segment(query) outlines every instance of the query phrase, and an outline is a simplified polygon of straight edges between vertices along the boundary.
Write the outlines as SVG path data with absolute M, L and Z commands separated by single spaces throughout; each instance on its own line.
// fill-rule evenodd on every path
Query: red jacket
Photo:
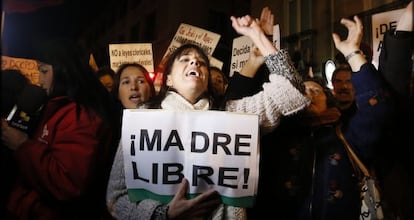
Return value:
M 18 167 L 18 178 L 15 183 L 10 196 L 7 209 L 12 218 L 21 219 L 95 219 L 94 214 L 100 203 L 104 201 L 105 190 L 106 183 L 104 175 L 106 171 L 102 169 L 109 159 L 107 155 L 112 133 L 109 127 L 94 113 L 90 118 L 83 107 L 77 120 L 76 104 L 65 97 L 59 97 L 50 100 L 46 105 L 44 115 L 33 137 L 22 144 L 15 154 Z

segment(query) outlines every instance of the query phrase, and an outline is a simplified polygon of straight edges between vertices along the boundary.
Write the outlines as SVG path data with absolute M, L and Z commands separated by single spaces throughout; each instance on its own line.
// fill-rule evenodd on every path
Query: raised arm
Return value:
M 269 81 L 263 84 L 263 90 L 254 95 L 238 100 L 232 100 L 226 103 L 226 111 L 250 113 L 259 115 L 259 123 L 261 127 L 262 134 L 266 133 L 274 129 L 279 123 L 281 117 L 295 113 L 301 110 L 309 104 L 309 100 L 305 97 L 299 88 L 303 86 L 302 80 L 298 73 L 294 67 L 287 52 L 283 50 L 279 51 L 265 35 L 257 20 L 253 19 L 248 15 L 238 18 L 231 16 L 232 25 L 236 32 L 245 36 L 248 36 L 264 56 L 265 62 L 270 72 Z
M 240 34 L 249 37 L 261 52 L 263 56 L 267 56 L 278 51 L 273 45 L 272 43 L 266 36 L 259 24 L 259 20 L 257 19 L 253 19 L 250 15 L 246 15 L 246 16 L 235 18 L 237 17 L 231 16 L 232 25 L 235 31 Z
M 352 68 L 353 72 L 358 72 L 363 64 L 368 63 L 364 55 L 360 49 L 361 42 L 363 33 L 363 26 L 361 20 L 357 16 L 353 16 L 353 21 L 345 18 L 341 19 L 340 23 L 345 26 L 348 30 L 348 35 L 345 40 L 341 40 L 339 35 L 335 33 L 332 34 L 333 39 L 335 46 L 345 57 L 345 58 Z

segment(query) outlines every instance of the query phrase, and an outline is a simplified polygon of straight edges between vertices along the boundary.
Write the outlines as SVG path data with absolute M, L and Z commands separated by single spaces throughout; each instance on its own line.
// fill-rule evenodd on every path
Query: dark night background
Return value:
M 76 40 L 83 29 L 88 27 L 88 20 L 93 18 L 99 11 L 103 4 L 95 0 L 73 0 L 69 1 L 55 0 L 5 0 L 2 5 L 3 9 L 6 13 L 4 17 L 4 24 L 2 36 L 2 55 L 25 58 L 32 58 L 32 47 L 39 42 L 53 38 L 71 38 Z M 42 2 L 49 5 L 41 5 Z M 14 4 L 18 2 L 23 4 Z

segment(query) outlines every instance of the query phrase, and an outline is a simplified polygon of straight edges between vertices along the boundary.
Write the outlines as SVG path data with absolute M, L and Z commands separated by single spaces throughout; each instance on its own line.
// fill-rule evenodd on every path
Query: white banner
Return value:
M 397 25 L 397 23 L 404 9 L 397 9 L 399 10 L 394 10 L 376 14 L 372 15 L 372 43 L 373 55 L 372 62 L 375 67 L 378 68 L 379 59 L 379 55 L 382 47 L 383 37 L 385 32 L 390 29 L 395 29 Z
M 126 109 L 123 115 L 122 141 L 124 156 L 126 183 L 131 202 L 149 198 L 155 199 L 167 204 L 173 197 L 183 177 L 189 179 L 189 197 L 193 197 L 212 188 L 218 191 L 222 197 L 223 203 L 236 206 L 247 207 L 252 207 L 257 190 L 259 170 L 258 131 L 258 115 L 242 114 L 219 111 L 184 111 L 148 110 Z

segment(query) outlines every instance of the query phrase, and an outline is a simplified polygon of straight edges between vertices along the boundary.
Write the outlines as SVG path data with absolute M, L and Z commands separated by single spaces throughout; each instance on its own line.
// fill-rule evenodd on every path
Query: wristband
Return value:
M 345 55 L 345 60 L 348 61 L 354 56 L 358 54 L 364 55 L 362 54 L 364 53 L 360 50 L 358 50 L 351 52 L 351 53 L 346 56 Z

